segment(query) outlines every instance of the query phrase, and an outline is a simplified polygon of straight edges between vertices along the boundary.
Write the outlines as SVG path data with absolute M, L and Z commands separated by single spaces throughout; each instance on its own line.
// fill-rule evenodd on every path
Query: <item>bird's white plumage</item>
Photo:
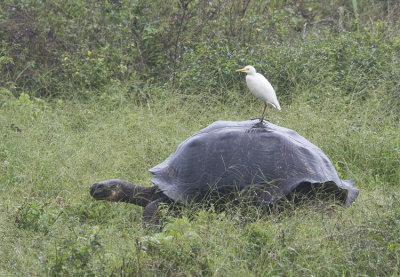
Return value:
M 249 89 L 256 97 L 260 99 L 265 103 L 270 105 L 277 110 L 281 110 L 281 108 L 275 93 L 274 89 L 268 80 L 264 76 L 257 72 L 253 66 L 247 66 L 242 69 L 236 70 L 239 72 L 246 72 L 246 82 Z
M 272 86 L 266 78 L 262 75 L 258 73 L 254 73 L 256 74 L 247 75 L 246 78 L 246 82 L 249 89 L 253 94 L 264 102 L 268 103 L 269 104 L 276 109 L 281 110 L 281 108 L 276 96 L 275 92 Z

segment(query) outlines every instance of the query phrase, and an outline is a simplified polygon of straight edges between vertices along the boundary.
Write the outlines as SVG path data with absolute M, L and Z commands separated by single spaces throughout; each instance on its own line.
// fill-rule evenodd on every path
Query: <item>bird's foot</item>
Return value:
M 252 126 L 252 130 L 263 131 L 269 131 L 267 130 L 268 124 L 268 122 L 266 121 L 257 121 L 257 123 L 256 123 Z

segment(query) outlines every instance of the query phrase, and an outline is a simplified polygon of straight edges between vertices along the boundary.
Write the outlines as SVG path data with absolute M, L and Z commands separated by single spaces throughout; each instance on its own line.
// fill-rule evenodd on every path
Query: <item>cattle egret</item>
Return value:
M 274 89 L 268 80 L 264 76 L 257 72 L 253 66 L 245 66 L 244 68 L 236 70 L 236 72 L 246 72 L 246 82 L 249 89 L 255 96 L 263 101 L 265 105 L 263 112 L 260 118 L 260 122 L 264 121 L 264 116 L 266 112 L 268 104 L 278 110 L 282 110 L 276 96 Z

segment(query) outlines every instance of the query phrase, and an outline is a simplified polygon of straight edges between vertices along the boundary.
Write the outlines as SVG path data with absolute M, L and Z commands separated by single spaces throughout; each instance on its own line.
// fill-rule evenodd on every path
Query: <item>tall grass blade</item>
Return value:
M 356 19 L 358 20 L 359 17 L 358 10 L 357 0 L 352 0 L 353 9 Z

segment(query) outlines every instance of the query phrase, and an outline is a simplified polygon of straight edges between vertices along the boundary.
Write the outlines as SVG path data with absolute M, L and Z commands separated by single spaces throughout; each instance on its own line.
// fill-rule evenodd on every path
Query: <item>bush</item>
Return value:
M 356 7 L 349 1 L 331 3 L 300 1 L 289 3 L 278 1 L 238 1 L 221 2 L 217 5 L 205 0 L 153 1 L 113 1 L 109 0 L 93 1 L 65 1 L 4 0 L 0 5 L 0 56 L 1 74 L 6 77 L 1 83 L 17 95 L 25 91 L 36 97 L 65 97 L 78 96 L 83 89 L 95 92 L 117 80 L 149 80 L 158 84 L 170 83 L 177 88 L 195 93 L 198 85 L 212 92 L 221 93 L 232 88 L 239 75 L 232 72 L 236 67 L 251 64 L 266 74 L 288 99 L 292 86 L 307 84 L 315 74 L 333 60 L 335 65 L 330 69 L 338 73 L 334 76 L 329 76 L 340 83 L 353 81 L 352 86 L 358 92 L 371 85 L 360 82 L 352 76 L 359 73 L 370 75 L 378 72 L 387 79 L 398 80 L 398 69 L 393 58 L 399 47 L 399 39 L 395 24 L 398 18 L 394 14 L 388 14 L 385 2 L 355 1 Z M 353 29 L 361 33 L 356 40 L 350 39 Z M 389 40 L 388 46 L 379 43 L 382 39 Z M 399 5 L 393 4 L 390 8 L 399 10 Z M 375 84 L 376 78 L 368 78 Z M 323 80 L 327 76 L 317 76 Z

